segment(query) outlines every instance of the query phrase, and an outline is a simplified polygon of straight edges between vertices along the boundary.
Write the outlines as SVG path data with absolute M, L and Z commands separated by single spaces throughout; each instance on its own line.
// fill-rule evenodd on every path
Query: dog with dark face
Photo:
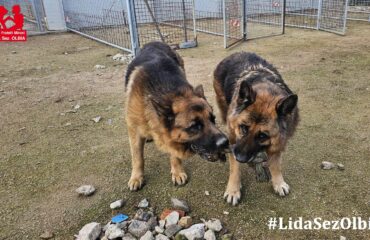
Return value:
M 241 195 L 240 191 L 241 187 L 241 182 L 240 163 L 253 163 L 258 156 L 266 156 L 266 164 L 271 174 L 271 180 L 275 192 L 281 196 L 287 195 L 290 191 L 290 187 L 284 180 L 281 169 L 281 155 L 286 145 L 289 138 L 293 135 L 299 120 L 299 113 L 297 105 L 298 97 L 288 87 L 284 82 L 281 76 L 275 68 L 265 60 L 253 53 L 240 52 L 231 55 L 219 63 L 214 73 L 214 89 L 216 93 L 217 102 L 222 116 L 223 121 L 227 123 L 230 145 L 232 153 L 229 159 L 230 165 L 230 174 L 228 184 L 224 196 L 228 203 L 235 205 L 239 202 Z
M 204 95 L 203 87 L 200 85 L 194 88 L 186 81 L 183 59 L 166 44 L 159 42 L 152 42 L 144 46 L 128 67 L 125 80 L 127 94 L 126 103 L 126 118 L 130 143 L 132 162 L 132 174 L 127 186 L 133 191 L 140 189 L 144 181 L 144 159 L 143 152 L 145 141 L 152 138 L 159 149 L 170 154 L 172 180 L 174 184 L 182 185 L 186 183 L 187 176 L 182 165 L 183 160 L 194 154 L 198 154 L 203 158 L 209 161 L 215 161 L 219 159 L 227 160 L 224 152 L 228 147 L 228 139 L 215 125 L 215 117 L 211 108 Z

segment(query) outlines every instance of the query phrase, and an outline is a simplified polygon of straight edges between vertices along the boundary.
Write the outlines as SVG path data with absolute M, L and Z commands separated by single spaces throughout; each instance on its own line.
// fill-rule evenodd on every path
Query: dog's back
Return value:
M 184 66 L 182 58 L 166 44 L 159 42 L 152 42 L 145 45 L 140 51 L 133 61 L 129 64 L 126 75 L 125 83 L 126 89 L 129 84 L 130 78 L 135 68 L 140 67 L 144 70 L 146 74 L 150 76 L 147 81 L 145 85 L 150 88 L 154 88 L 153 91 L 160 90 L 165 90 L 167 89 L 157 89 L 158 87 L 163 88 L 170 88 L 168 89 L 170 91 L 179 87 L 178 84 L 182 85 L 186 83 L 185 77 L 181 78 L 184 74 Z M 177 75 L 180 78 L 176 78 Z M 178 81 L 174 81 L 175 78 Z M 175 76 L 171 78 L 170 76 Z

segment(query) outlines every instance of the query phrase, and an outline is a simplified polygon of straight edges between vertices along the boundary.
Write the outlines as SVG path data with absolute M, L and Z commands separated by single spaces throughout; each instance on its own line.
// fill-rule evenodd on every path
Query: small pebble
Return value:
M 76 189 L 76 192 L 80 195 L 88 196 L 92 195 L 95 191 L 96 190 L 94 186 L 90 185 L 84 185 L 80 186 L 80 187 Z
M 189 216 L 185 216 L 183 217 L 179 220 L 178 225 L 179 225 L 184 228 L 187 228 L 191 226 L 192 224 L 192 218 Z
M 159 233 L 164 233 L 164 229 L 158 226 L 156 226 L 155 229 L 156 232 Z
M 338 162 L 337 167 L 338 169 L 342 171 L 346 169 L 345 168 L 343 164 L 339 163 Z
M 174 225 L 178 223 L 179 219 L 179 213 L 175 211 L 172 212 L 165 218 L 166 222 L 166 228 L 171 225 Z
M 92 119 L 95 123 L 97 123 L 101 120 L 101 116 L 98 116 Z
M 190 209 L 186 201 L 175 198 L 171 198 L 171 201 L 174 208 L 177 209 L 184 211 L 186 213 L 187 213 L 191 210 Z
M 80 108 L 80 105 L 78 104 L 73 107 L 76 111 L 77 110 Z
M 139 208 L 145 208 L 149 207 L 149 201 L 146 199 L 144 199 L 140 201 L 138 205 Z
M 227 211 L 223 211 L 224 216 L 225 215 L 229 215 L 229 212 Z
M 210 192 L 209 191 L 205 191 L 205 195 L 208 196 L 210 195 Z
M 211 230 L 209 230 L 205 232 L 204 239 L 207 240 L 216 240 L 216 238 L 215 233 Z
M 324 170 L 330 170 L 334 168 L 335 167 L 334 163 L 326 161 L 323 161 L 321 164 L 321 168 Z
M 51 231 L 47 230 L 42 234 L 41 233 L 40 238 L 43 239 L 50 239 L 54 237 L 54 235 Z
M 97 64 L 97 65 L 94 66 L 95 69 L 105 69 L 106 67 L 107 66 Z
M 110 206 L 111 209 L 117 209 L 122 207 L 124 202 L 121 198 L 120 200 L 118 200 L 114 202 L 111 203 Z

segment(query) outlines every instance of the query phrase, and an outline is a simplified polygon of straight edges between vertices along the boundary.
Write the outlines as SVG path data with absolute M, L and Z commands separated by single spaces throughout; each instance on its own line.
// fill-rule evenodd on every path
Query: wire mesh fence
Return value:
M 151 41 L 160 41 L 165 42 L 171 45 L 177 45 L 181 43 L 186 42 L 189 40 L 193 40 L 195 36 L 192 29 L 194 29 L 193 12 L 193 4 L 192 0 L 135 0 L 134 5 L 136 20 L 136 24 L 139 40 L 139 44 L 142 45 Z
M 348 8 L 347 19 L 352 20 L 365 21 L 370 22 L 370 0 L 350 0 L 348 6 L 349 4 Z
M 67 27 L 70 30 L 102 42 L 107 43 L 116 47 L 127 51 L 131 51 L 131 47 L 130 32 L 125 7 L 122 1 L 118 0 L 109 0 L 105 1 L 95 0 L 86 0 L 82 1 L 68 0 L 63 0 L 64 14 Z
M 4 14 L 12 15 L 13 8 L 15 5 L 19 5 L 21 9 L 21 13 L 23 14 L 24 18 L 24 25 L 23 29 L 28 31 L 29 34 L 45 31 L 46 27 L 45 19 L 45 15 L 42 2 L 41 0 L 0 0 L 0 6 L 3 6 L 8 11 Z M 11 27 L 12 23 L 11 21 L 7 21 L 7 27 Z

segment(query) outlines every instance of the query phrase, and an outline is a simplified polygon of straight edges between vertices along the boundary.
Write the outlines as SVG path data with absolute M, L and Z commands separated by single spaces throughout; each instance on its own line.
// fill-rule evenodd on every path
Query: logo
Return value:
M 14 5 L 11 10 L 11 14 L 10 15 L 8 11 L 4 6 L 0 6 L 0 42 L 2 41 L 11 42 L 26 41 L 27 39 L 27 31 L 23 30 L 24 22 L 24 16 L 21 12 L 21 7 L 18 5 Z

